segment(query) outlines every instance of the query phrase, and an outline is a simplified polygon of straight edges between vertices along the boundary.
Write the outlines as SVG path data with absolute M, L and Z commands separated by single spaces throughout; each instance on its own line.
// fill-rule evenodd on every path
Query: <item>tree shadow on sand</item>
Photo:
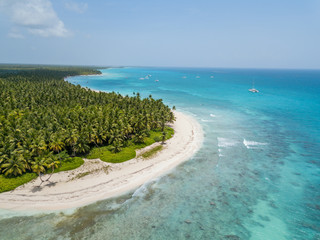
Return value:
M 45 185 L 41 185 L 45 182 L 41 182 L 41 184 L 37 186 L 34 186 L 31 191 L 32 192 L 34 192 L 32 193 L 43 191 L 41 190 L 45 187 L 54 187 L 56 184 L 56 182 L 52 182 L 48 181 L 47 182 Z

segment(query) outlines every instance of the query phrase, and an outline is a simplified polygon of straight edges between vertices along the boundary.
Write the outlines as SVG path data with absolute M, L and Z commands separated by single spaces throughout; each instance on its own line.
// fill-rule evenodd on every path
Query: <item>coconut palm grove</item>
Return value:
M 132 145 L 144 144 L 147 138 L 153 137 L 152 142 L 164 140 L 167 134 L 166 122 L 174 122 L 174 116 L 170 108 L 163 103 L 161 99 L 156 100 L 151 97 L 142 99 L 138 93 L 131 96 L 123 96 L 114 92 L 109 93 L 93 91 L 89 89 L 74 85 L 63 79 L 68 76 L 91 74 L 100 74 L 98 70 L 88 67 L 13 66 L 2 65 L 0 69 L 0 177 L 3 183 L 7 180 L 22 178 L 21 183 L 36 177 L 42 173 L 58 171 L 59 167 L 68 169 L 78 167 L 84 161 L 78 156 L 85 156 L 93 149 L 103 147 L 108 151 L 114 154 L 119 153 L 125 148 Z M 8 186 L 1 191 L 13 189 Z

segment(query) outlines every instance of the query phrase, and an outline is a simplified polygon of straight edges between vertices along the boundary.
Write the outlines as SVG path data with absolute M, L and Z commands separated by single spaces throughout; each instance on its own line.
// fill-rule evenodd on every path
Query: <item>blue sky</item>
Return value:
M 305 68 L 320 69 L 320 0 L 315 0 L 245 0 L 241 1 L 229 0 L 220 1 L 212 0 L 164 0 L 160 1 L 144 0 L 79 0 L 0 0 L 0 63 L 20 63 L 123 66 L 224 67 L 247 68 Z

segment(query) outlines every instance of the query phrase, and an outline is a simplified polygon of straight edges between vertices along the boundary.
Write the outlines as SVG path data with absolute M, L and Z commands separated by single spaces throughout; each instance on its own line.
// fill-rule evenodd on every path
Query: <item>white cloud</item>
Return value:
M 78 13 L 82 13 L 85 12 L 88 7 L 88 4 L 86 3 L 77 3 L 70 0 L 66 2 L 64 3 L 66 4 L 64 4 L 67 9 Z
M 0 0 L 0 7 L 3 11 L 9 15 L 11 20 L 14 25 L 26 30 L 33 34 L 38 35 L 45 37 L 53 36 L 62 37 L 67 36 L 69 32 L 65 27 L 64 24 L 58 17 L 52 6 L 51 2 L 48 0 Z
M 25 37 L 23 35 L 17 32 L 12 31 L 8 33 L 8 37 L 13 38 L 19 39 L 23 39 Z

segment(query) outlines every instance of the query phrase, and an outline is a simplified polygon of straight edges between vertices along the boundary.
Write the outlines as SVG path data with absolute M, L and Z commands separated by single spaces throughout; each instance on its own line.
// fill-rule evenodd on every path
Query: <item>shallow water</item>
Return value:
M 19 214 L 1 210 L 0 223 L 1 239 L 206 239 L 309 239 L 320 240 L 320 71 L 265 70 L 212 69 L 142 68 L 120 68 L 103 70 L 103 76 L 80 76 L 68 78 L 68 81 L 97 90 L 114 91 L 130 95 L 134 92 L 140 92 L 144 98 L 151 94 L 156 98 L 161 98 L 170 106 L 175 105 L 178 110 L 194 116 L 201 124 L 206 134 L 202 149 L 189 160 L 166 175 L 146 184 L 135 191 L 120 197 L 99 202 L 73 211 L 65 212 Z M 260 92 L 255 94 L 248 91 L 254 81 Z

